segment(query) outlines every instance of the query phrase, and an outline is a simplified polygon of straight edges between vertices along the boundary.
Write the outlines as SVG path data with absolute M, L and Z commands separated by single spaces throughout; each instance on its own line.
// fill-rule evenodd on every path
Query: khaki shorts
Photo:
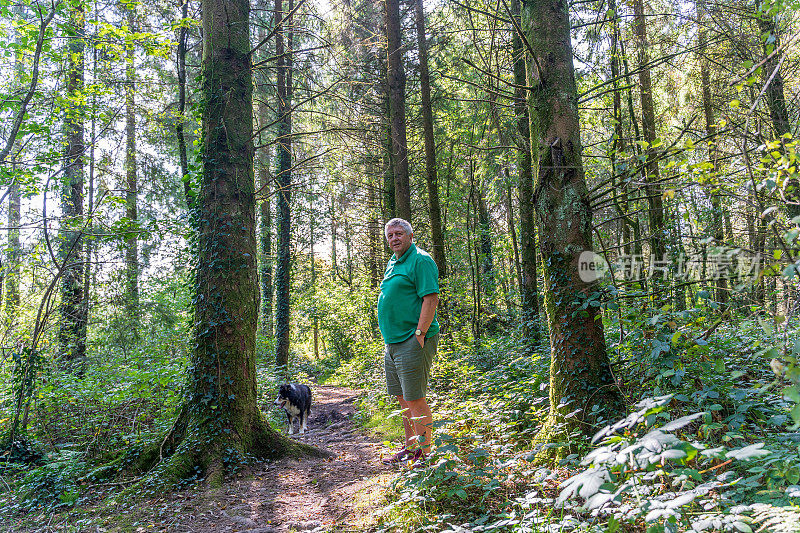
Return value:
M 414 335 L 405 341 L 398 343 L 385 344 L 384 362 L 388 394 L 394 396 L 400 396 L 407 401 L 417 400 L 425 397 L 432 363 L 437 350 L 439 335 L 437 334 L 425 340 L 424 347 L 420 347 L 419 343 Z

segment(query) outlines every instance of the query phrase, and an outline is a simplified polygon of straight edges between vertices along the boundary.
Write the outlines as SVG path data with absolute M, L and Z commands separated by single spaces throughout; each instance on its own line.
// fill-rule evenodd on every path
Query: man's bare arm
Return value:
M 423 301 L 417 328 L 424 333 L 420 336 L 416 336 L 421 346 L 424 344 L 425 333 L 427 332 L 434 318 L 439 299 L 438 297 L 438 293 L 431 293 L 423 297 Z

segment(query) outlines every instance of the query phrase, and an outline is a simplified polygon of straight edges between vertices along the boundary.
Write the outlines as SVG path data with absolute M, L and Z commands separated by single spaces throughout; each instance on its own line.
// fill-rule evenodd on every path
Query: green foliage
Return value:
M 70 508 L 81 502 L 81 490 L 78 484 L 78 480 L 86 470 L 85 455 L 81 452 L 70 450 L 63 450 L 48 459 L 47 464 L 34 469 L 27 473 L 18 484 L 18 502 L 9 506 L 9 511 L 51 511 L 60 508 Z

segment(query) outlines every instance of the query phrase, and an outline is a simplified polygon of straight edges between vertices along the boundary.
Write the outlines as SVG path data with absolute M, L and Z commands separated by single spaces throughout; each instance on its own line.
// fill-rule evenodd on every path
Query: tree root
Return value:
M 268 424 L 261 417 L 253 425 L 247 439 L 213 439 L 188 429 L 188 411 L 184 406 L 172 427 L 163 438 L 155 439 L 142 448 L 130 451 L 111 462 L 96 469 L 86 477 L 87 481 L 106 479 L 118 473 L 144 476 L 107 503 L 112 506 L 131 503 L 183 488 L 194 481 L 202 480 L 204 485 L 213 487 L 220 486 L 227 475 L 233 474 L 243 466 L 251 463 L 255 460 L 274 460 L 285 457 L 298 458 L 305 457 L 332 457 L 334 453 L 295 441 L 271 430 Z

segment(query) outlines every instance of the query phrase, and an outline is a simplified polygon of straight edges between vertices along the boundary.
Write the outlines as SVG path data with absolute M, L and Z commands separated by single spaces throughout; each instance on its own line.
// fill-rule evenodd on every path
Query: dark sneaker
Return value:
M 428 455 L 423 453 L 422 449 L 418 449 L 414 451 L 413 455 L 409 460 L 411 464 L 410 467 L 412 469 L 417 469 L 426 468 L 428 465 Z
M 412 452 L 404 447 L 399 451 L 392 456 L 383 458 L 381 462 L 386 465 L 391 465 L 398 464 L 404 462 L 408 460 L 414 460 L 416 452 Z

